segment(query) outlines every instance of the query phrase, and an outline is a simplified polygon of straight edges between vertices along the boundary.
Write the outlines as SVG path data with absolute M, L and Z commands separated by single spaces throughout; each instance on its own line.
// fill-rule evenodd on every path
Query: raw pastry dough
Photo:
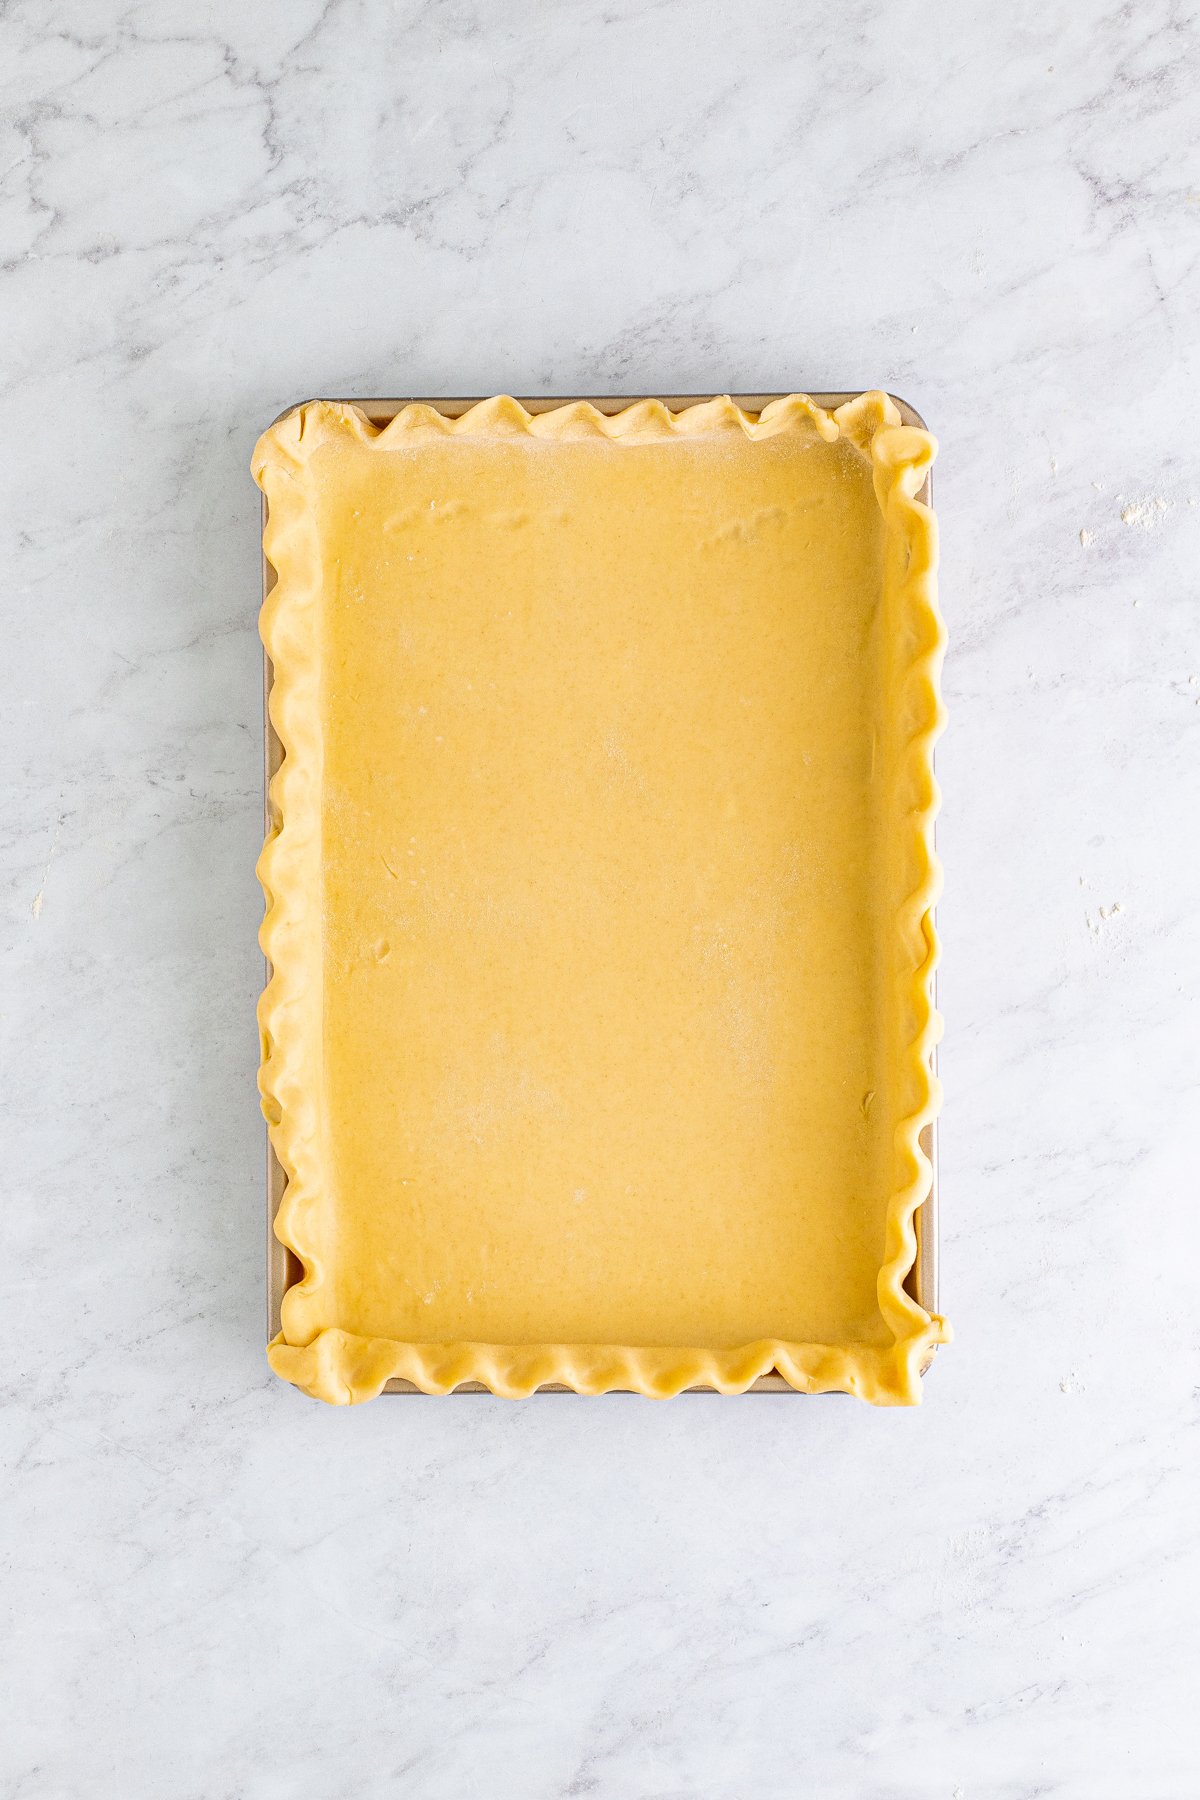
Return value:
M 503 397 L 453 420 L 410 405 L 380 432 L 352 405 L 302 405 L 263 435 L 253 465 L 270 507 L 264 550 L 279 576 L 261 622 L 274 673 L 271 715 L 285 750 L 260 870 L 268 907 L 261 939 L 274 971 L 261 1005 L 264 1110 L 289 1183 L 275 1229 L 303 1262 L 269 1358 L 280 1375 L 328 1401 L 361 1401 L 397 1374 L 434 1393 L 474 1379 L 507 1396 L 559 1381 L 588 1394 L 619 1387 L 661 1396 L 698 1384 L 736 1392 L 772 1368 L 801 1390 L 848 1389 L 878 1403 L 917 1401 L 921 1365 L 946 1332 L 901 1287 L 914 1258 L 913 1214 L 931 1179 L 917 1136 L 934 1111 L 932 744 L 940 723 L 934 520 L 916 497 L 936 447 L 876 392 L 828 414 L 801 396 L 774 403 L 756 420 L 724 398 L 673 415 L 654 401 L 606 417 L 582 402 L 535 416 Z

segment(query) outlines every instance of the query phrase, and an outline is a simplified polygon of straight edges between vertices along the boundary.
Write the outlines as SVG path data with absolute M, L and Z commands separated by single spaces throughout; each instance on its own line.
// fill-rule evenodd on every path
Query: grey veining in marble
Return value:
M 1182 0 L 1140 4 L 630 0 L 289 0 L 13 0 L 0 10 L 0 325 L 3 588 L 2 1583 L 0 1793 L 15 1800 L 563 1800 L 1191 1800 L 1200 1790 L 1197 1730 L 1200 945 L 1200 153 L 1200 13 Z M 914 1413 L 876 1413 L 842 1400 L 390 1401 L 348 1413 L 321 1408 L 269 1377 L 262 1353 L 262 1132 L 254 1090 L 260 804 L 257 500 L 246 465 L 259 426 L 308 393 L 667 391 L 878 385 L 911 398 L 938 432 L 951 728 L 943 743 L 943 1302 L 959 1330 Z

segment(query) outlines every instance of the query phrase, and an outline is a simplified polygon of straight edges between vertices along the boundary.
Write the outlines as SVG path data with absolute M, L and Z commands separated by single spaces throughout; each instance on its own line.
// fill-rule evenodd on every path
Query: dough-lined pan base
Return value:
M 264 549 L 280 578 L 264 606 L 264 640 L 273 665 L 272 719 L 287 756 L 271 782 L 272 826 L 262 861 L 272 978 L 262 1004 L 264 1106 L 287 1185 L 275 1227 L 304 1274 L 287 1286 L 270 1360 L 281 1374 L 329 1400 L 363 1399 L 398 1379 L 430 1392 L 478 1383 L 493 1391 L 741 1389 L 774 1375 L 801 1390 L 850 1389 L 878 1402 L 909 1402 L 943 1323 L 913 1294 L 914 1214 L 931 1187 L 920 1137 L 933 1121 L 932 741 L 940 720 L 932 519 L 918 497 L 934 448 L 882 395 L 865 395 L 833 412 L 796 396 L 753 410 L 722 399 L 675 412 L 650 402 L 609 415 L 582 403 L 536 414 L 506 399 L 461 414 L 410 404 L 381 430 L 362 409 L 323 401 L 294 410 L 261 439 L 254 465 L 271 510 Z

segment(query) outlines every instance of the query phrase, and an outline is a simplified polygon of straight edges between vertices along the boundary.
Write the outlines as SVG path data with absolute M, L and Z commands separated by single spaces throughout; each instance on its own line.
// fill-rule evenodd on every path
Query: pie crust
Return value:
M 935 522 L 920 493 L 936 446 L 877 391 L 829 411 L 798 395 L 747 414 L 726 397 L 673 412 L 649 400 L 609 416 L 582 402 L 535 414 L 501 396 L 450 420 L 428 404 L 409 404 L 381 431 L 353 404 L 316 401 L 294 409 L 259 439 L 252 468 L 269 504 L 263 550 L 277 575 L 260 623 L 274 673 L 269 712 L 285 754 L 270 790 L 272 824 L 259 865 L 271 976 L 260 1004 L 263 1109 L 287 1185 L 274 1230 L 303 1266 L 267 1355 L 277 1374 L 326 1401 L 361 1402 L 397 1376 L 432 1394 L 473 1382 L 510 1397 L 548 1386 L 665 1396 L 698 1386 L 738 1393 L 772 1370 L 800 1391 L 846 1390 L 881 1405 L 918 1402 L 921 1371 L 949 1328 L 905 1291 L 932 1171 L 919 1139 L 936 1114 L 934 742 L 942 723 Z

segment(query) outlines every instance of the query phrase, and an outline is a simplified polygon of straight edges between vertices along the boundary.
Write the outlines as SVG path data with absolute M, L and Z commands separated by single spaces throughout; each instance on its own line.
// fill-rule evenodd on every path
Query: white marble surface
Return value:
M 13 0 L 0 12 L 4 732 L 3 1183 L 3 1796 L 179 1800 L 1193 1800 L 1200 1788 L 1197 1712 L 1197 1115 L 1200 879 L 1199 14 L 1192 4 L 759 3 L 309 0 Z M 938 430 L 951 729 L 944 741 L 944 1304 L 959 1329 L 917 1412 L 875 1413 L 844 1400 L 393 1401 L 346 1413 L 322 1408 L 269 1377 L 262 1354 L 262 1129 L 255 1105 L 260 723 L 253 437 L 289 400 L 315 392 L 661 391 L 874 385 L 907 395 Z

